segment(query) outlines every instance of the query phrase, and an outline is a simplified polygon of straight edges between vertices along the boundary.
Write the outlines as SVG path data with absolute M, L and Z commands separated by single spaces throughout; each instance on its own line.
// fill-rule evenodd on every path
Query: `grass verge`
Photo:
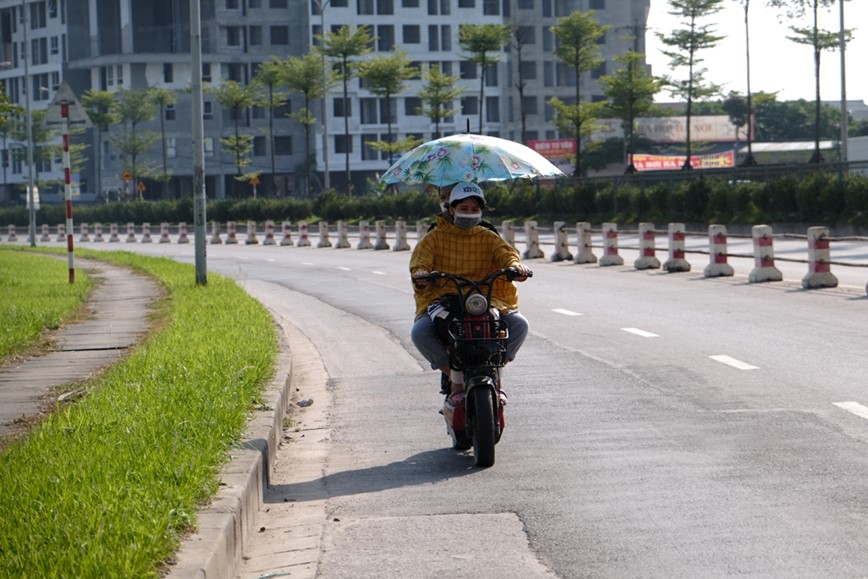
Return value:
M 86 386 L 89 394 L 75 404 L 49 416 L 23 439 L 10 445 L 0 458 L 0 575 L 15 577 L 158 577 L 186 532 L 194 527 L 197 508 L 215 493 L 227 450 L 239 440 L 263 385 L 272 377 L 278 343 L 273 322 L 265 309 L 228 278 L 211 273 L 207 286 L 196 286 L 194 266 L 126 253 L 82 251 L 78 254 L 141 270 L 162 282 L 170 299 L 162 313 L 164 325 L 123 361 Z
M 0 303 L 0 365 L 18 354 L 26 352 L 37 346 L 47 330 L 57 329 L 66 321 L 74 317 L 92 287 L 92 283 L 86 273 L 82 273 L 74 284 L 68 284 L 67 262 L 50 257 L 28 254 L 18 250 L 3 248 L 0 252 L 0 292 L 2 296 Z

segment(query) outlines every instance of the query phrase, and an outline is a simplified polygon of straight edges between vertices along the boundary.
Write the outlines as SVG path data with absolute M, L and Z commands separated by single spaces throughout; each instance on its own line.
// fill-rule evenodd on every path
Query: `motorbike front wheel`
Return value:
M 473 448 L 476 466 L 483 467 L 491 467 L 495 461 L 495 447 L 497 436 L 497 419 L 492 391 L 488 388 L 478 387 L 471 391 L 473 410 Z

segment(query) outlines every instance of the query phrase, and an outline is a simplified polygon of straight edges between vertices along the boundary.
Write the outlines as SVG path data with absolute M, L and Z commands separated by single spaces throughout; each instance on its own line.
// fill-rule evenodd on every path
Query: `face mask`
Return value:
M 478 225 L 482 219 L 482 213 L 476 213 L 474 214 L 454 214 L 454 224 L 465 229 L 470 229 Z

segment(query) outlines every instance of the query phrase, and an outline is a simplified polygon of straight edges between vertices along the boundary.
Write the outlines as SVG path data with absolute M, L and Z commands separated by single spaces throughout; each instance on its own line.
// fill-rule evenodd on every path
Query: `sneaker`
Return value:
M 453 407 L 457 407 L 463 405 L 465 401 L 465 393 L 463 390 L 450 394 L 447 398 L 446 403 Z
M 441 372 L 441 388 L 440 393 L 448 396 L 451 391 L 451 380 L 449 376 Z

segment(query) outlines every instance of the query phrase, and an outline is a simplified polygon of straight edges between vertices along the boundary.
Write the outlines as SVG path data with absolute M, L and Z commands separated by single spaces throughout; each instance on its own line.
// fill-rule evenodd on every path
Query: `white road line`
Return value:
M 744 370 L 748 370 L 759 369 L 759 368 L 726 355 L 714 355 L 709 357 L 714 360 L 730 366 L 737 369 Z
M 371 274 L 372 273 L 376 275 L 386 275 L 386 272 L 381 271 L 377 270 L 372 270 Z
M 650 332 L 635 328 L 621 328 L 623 331 L 634 334 L 638 336 L 644 337 L 648 338 L 659 337 L 658 335 Z
M 568 316 L 581 316 L 582 314 L 580 313 L 565 309 L 560 308 L 556 308 L 551 310 L 553 311 L 553 312 Z
M 352 271 L 352 269 L 348 267 L 343 266 L 339 266 L 335 268 L 342 271 Z
M 302 262 L 302 265 L 310 266 L 314 266 L 316 264 L 312 262 Z
M 848 401 L 846 402 L 842 402 L 832 403 L 836 406 L 854 414 L 864 419 L 868 419 L 868 407 L 853 401 Z

